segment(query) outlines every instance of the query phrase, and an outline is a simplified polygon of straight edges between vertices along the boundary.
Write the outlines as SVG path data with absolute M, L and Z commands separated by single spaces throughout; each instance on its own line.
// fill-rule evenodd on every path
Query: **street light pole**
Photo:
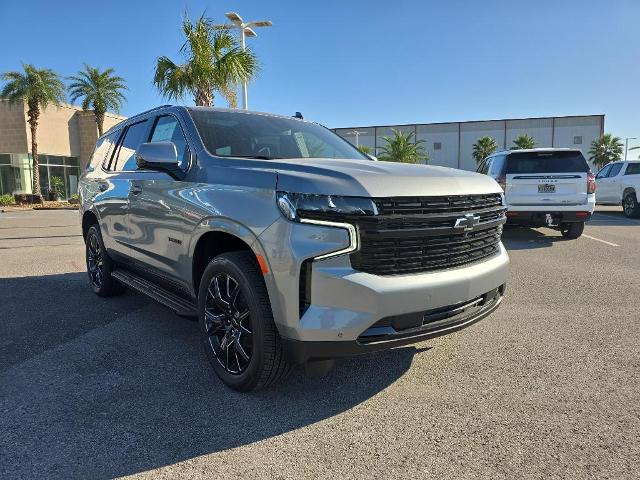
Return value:
M 267 27 L 272 26 L 272 21 L 256 21 L 244 22 L 242 18 L 235 12 L 229 12 L 224 15 L 233 23 L 230 25 L 223 25 L 226 27 L 237 28 L 240 32 L 241 46 L 244 53 L 246 50 L 246 43 L 245 36 L 253 37 L 258 36 L 252 28 L 253 27 Z M 242 86 L 243 106 L 244 111 L 248 109 L 248 101 L 247 82 L 245 79 Z
M 625 140 L 625 154 L 624 158 L 625 162 L 627 160 L 628 146 L 628 141 L 630 140 L 637 139 L 637 137 L 626 137 Z
M 352 130 L 354 131 L 346 132 L 347 135 L 354 135 L 355 137 L 355 145 L 357 149 L 359 146 L 359 136 L 368 132 L 364 131 Z

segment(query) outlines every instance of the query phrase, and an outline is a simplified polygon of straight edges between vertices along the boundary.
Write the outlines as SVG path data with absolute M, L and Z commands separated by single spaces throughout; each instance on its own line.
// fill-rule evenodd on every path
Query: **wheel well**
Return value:
M 89 211 L 88 211 L 83 214 L 82 223 L 82 228 L 83 238 L 85 238 L 89 228 L 93 225 L 95 224 L 99 224 L 98 220 L 96 216 L 93 212 Z
M 247 251 L 252 252 L 251 247 L 241 239 L 233 235 L 223 232 L 208 232 L 199 239 L 194 250 L 192 272 L 194 288 L 196 295 L 199 289 L 200 280 L 205 269 L 209 262 L 215 257 L 223 253 L 234 251 Z

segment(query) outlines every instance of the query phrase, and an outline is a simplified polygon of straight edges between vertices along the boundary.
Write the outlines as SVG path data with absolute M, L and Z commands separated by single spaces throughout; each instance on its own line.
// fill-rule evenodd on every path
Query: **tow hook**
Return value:
M 555 217 L 551 214 L 545 214 L 545 222 L 548 227 L 557 227 L 558 225 L 557 218 L 553 218 Z

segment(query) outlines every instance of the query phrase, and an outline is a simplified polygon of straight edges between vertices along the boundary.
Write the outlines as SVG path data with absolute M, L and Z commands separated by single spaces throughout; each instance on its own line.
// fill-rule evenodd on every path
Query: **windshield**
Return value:
M 528 152 L 512 153 L 508 155 L 506 174 L 558 173 L 564 173 L 589 172 L 589 166 L 581 152 L 577 151 L 545 151 L 541 152 Z
M 199 109 L 190 109 L 190 113 L 194 121 L 207 150 L 215 156 L 272 159 L 312 158 L 330 158 L 371 160 L 345 140 L 322 126 L 292 118 L 291 119 L 260 114 Z

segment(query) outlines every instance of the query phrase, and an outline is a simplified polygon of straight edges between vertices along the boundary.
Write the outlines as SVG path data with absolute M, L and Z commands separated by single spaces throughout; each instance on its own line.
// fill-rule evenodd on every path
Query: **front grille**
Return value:
M 366 216 L 331 214 L 330 218 L 325 215 L 322 219 L 346 222 L 356 225 L 359 233 L 359 249 L 350 255 L 352 267 L 357 270 L 378 275 L 396 275 L 417 273 L 445 269 L 475 262 L 495 254 L 498 250 L 505 214 L 500 193 L 485 195 L 374 198 L 379 215 Z M 478 217 L 479 223 L 470 230 L 455 227 L 457 220 L 469 214 Z
M 400 197 L 382 198 L 374 199 L 380 215 L 431 215 L 439 213 L 468 213 L 472 211 L 498 207 L 502 206 L 501 194 L 490 194 L 488 195 L 450 196 L 428 197 Z

